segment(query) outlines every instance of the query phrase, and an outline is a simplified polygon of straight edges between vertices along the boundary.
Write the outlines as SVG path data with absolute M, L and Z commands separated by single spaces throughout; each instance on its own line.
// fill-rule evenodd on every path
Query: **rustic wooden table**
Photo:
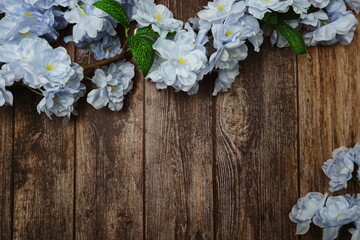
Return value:
M 288 49 L 271 48 L 267 41 L 261 53 L 252 53 L 242 65 L 242 72 L 231 91 L 216 98 L 211 97 L 213 81 L 211 77 L 204 80 L 199 94 L 191 97 L 169 91 L 158 92 L 154 85 L 138 77 L 135 89 L 128 99 L 125 110 L 119 113 L 103 110 L 97 111 L 83 101 L 78 106 L 80 116 L 64 127 L 59 119 L 49 120 L 46 116 L 37 114 L 36 106 L 40 99 L 25 89 L 15 89 L 15 107 L 0 108 L 0 239 L 93 240 L 117 239 L 124 240 L 171 240 L 175 239 L 218 240 L 296 239 L 295 225 L 288 220 L 288 213 L 298 197 L 310 191 L 326 191 L 327 180 L 321 170 L 322 163 L 330 157 L 333 149 L 343 145 L 351 146 L 360 140 L 360 109 L 359 105 L 360 87 L 360 39 L 358 35 L 350 46 L 322 47 L 311 48 L 307 55 L 297 57 Z M 208 0 L 157 0 L 171 8 L 177 18 L 186 19 L 196 14 Z M 315 229 L 303 239 L 320 239 L 321 230 Z M 68 45 L 69 52 L 80 61 L 72 46 Z M 359 192 L 359 188 L 351 185 L 348 192 Z

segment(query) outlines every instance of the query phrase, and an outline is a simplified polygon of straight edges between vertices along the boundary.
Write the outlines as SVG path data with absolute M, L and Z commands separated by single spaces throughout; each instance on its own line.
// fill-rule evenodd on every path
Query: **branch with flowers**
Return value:
M 336 196 L 331 196 L 327 193 L 323 194 L 318 192 L 310 192 L 304 197 L 300 198 L 289 214 L 290 220 L 297 224 L 296 234 L 302 235 L 306 234 L 310 228 L 311 223 L 323 229 L 323 240 L 344 239 L 341 234 L 341 229 L 347 225 L 351 225 L 349 231 L 352 235 L 351 240 L 360 240 L 360 194 L 351 195 L 351 194 Z M 353 181 L 360 187 L 360 142 L 352 148 L 341 147 L 333 151 L 332 158 L 324 163 L 322 169 L 326 176 L 330 179 L 329 186 L 329 192 L 335 192 L 347 188 L 349 181 Z
M 135 66 L 127 60 L 132 56 L 144 76 L 151 80 L 158 89 L 172 88 L 192 95 L 197 93 L 204 76 L 213 72 L 217 73 L 213 95 L 228 91 L 240 72 L 240 62 L 247 58 L 250 44 L 255 51 L 259 51 L 265 37 L 269 37 L 272 44 L 281 47 L 289 47 L 297 54 L 305 54 L 307 46 L 342 44 L 348 44 L 352 41 L 358 22 L 353 11 L 360 11 L 360 0 L 215 0 L 211 2 L 193 18 L 184 23 L 174 18 L 172 13 L 165 5 L 155 4 L 153 0 L 31 0 L 1 0 L 0 5 L 0 12 L 5 13 L 0 22 L 0 106 L 13 105 L 13 95 L 7 88 L 18 82 L 30 89 L 34 93 L 44 97 L 37 106 L 37 112 L 68 119 L 72 114 L 76 114 L 75 106 L 79 99 L 86 96 L 87 102 L 97 109 L 107 107 L 113 111 L 120 111 L 123 106 L 124 96 L 130 92 L 134 86 Z M 93 55 L 98 62 L 82 66 L 72 61 L 65 48 L 53 48 L 50 43 L 60 40 L 59 30 L 72 27 L 72 35 L 64 37 L 64 42 L 73 42 L 80 52 Z M 83 79 L 91 80 L 95 87 L 86 95 L 87 91 Z M 124 31 L 117 31 L 119 24 Z M 121 44 L 120 37 L 127 40 Z

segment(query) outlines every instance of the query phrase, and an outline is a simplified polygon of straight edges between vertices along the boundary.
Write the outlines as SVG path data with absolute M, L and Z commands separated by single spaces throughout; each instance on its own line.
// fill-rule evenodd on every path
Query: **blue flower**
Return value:
M 178 91 L 183 91 L 189 94 L 196 94 L 198 87 L 198 83 L 209 70 L 208 67 L 208 60 L 206 56 L 206 49 L 198 44 L 196 40 L 197 36 L 191 28 L 187 30 L 182 30 L 178 32 L 173 40 L 169 40 L 161 38 L 158 39 L 152 47 L 158 52 L 161 57 L 158 57 L 150 72 L 147 77 L 151 79 L 154 82 L 156 82 L 158 87 L 163 88 L 170 85 Z
M 134 69 L 134 65 L 128 62 L 123 61 L 111 64 L 108 69 L 106 66 L 105 68 L 96 70 L 95 75 L 92 80 L 96 84 L 98 88 L 92 91 L 88 94 L 87 101 L 90 104 L 96 109 L 99 109 L 107 106 L 113 111 L 120 111 L 123 106 L 124 96 L 132 90 L 133 86 Z
M 15 79 L 23 79 L 24 83 L 33 88 L 39 88 L 43 86 L 43 83 L 39 77 L 38 73 L 38 69 L 35 68 L 34 65 L 41 61 L 41 57 L 47 52 L 52 50 L 52 48 L 46 40 L 38 38 L 35 39 L 25 38 L 18 44 L 8 44 L 0 46 L 0 62 L 6 63 L 8 69 L 15 74 Z
M 138 2 L 136 5 L 137 9 L 135 15 L 133 15 L 133 19 L 137 21 L 140 27 L 146 27 L 151 25 L 153 30 L 158 33 L 159 33 L 162 38 L 166 37 L 169 32 L 174 32 L 179 31 L 182 26 L 184 22 L 177 20 L 173 18 L 173 13 L 165 6 L 160 4 L 156 5 L 153 0 L 143 0 Z
M 261 0 L 246 0 L 246 2 L 249 8 L 248 10 L 250 14 L 259 19 L 263 19 L 264 15 L 268 12 L 274 11 L 277 12 L 287 12 L 292 4 L 294 0 L 265 0 L 267 1 Z
M 15 75 L 13 73 L 6 71 L 2 69 L 1 71 L 0 69 L 0 106 L 12 105 L 13 103 L 13 94 L 4 87 L 9 86 L 13 85 L 15 79 Z
M 248 39 L 254 46 L 256 51 L 259 51 L 259 48 L 263 41 L 262 31 L 257 20 L 253 17 L 247 14 L 241 17 L 233 15 L 226 19 L 223 24 L 215 24 L 212 28 L 212 32 L 214 39 L 213 45 L 216 51 L 210 56 L 210 67 L 220 69 L 220 72 L 215 83 L 215 89 L 213 93 L 214 96 L 221 92 L 227 91 L 231 86 L 239 72 L 239 67 L 238 62 L 244 60 L 248 55 L 248 49 L 245 43 Z
M 360 222 L 356 223 L 355 222 L 355 227 L 357 228 L 353 228 L 349 229 L 349 231 L 352 235 L 352 236 L 351 240 L 360 240 Z
M 206 21 L 210 23 L 220 23 L 231 15 L 235 14 L 236 15 L 240 17 L 244 14 L 247 8 L 246 3 L 243 1 L 227 0 L 214 0 L 214 2 L 209 2 L 205 9 L 199 12 L 198 14 L 199 18 Z
M 84 96 L 86 90 L 85 85 L 80 81 L 84 78 L 82 66 L 72 62 L 71 66 L 73 69 L 73 75 L 63 84 L 48 89 L 47 91 L 43 91 L 44 97 L 38 105 L 37 109 L 39 113 L 45 112 L 50 119 L 52 115 L 59 117 L 64 117 L 68 120 L 72 114 L 76 115 L 75 104 L 80 98 Z
M 96 38 L 99 32 L 106 31 L 112 36 L 116 35 L 116 31 L 114 29 L 114 25 L 113 21 L 108 19 L 108 15 L 101 10 L 97 8 L 90 4 L 84 2 L 84 3 L 77 4 L 77 6 L 69 11 L 65 12 L 64 18 L 70 23 L 75 24 L 73 28 L 73 39 L 75 43 L 79 43 L 84 37 Z
M 310 8 L 311 5 L 309 1 L 299 0 L 293 0 L 293 1 L 292 5 L 291 5 L 294 11 L 295 12 L 301 15 L 302 16 L 307 13 L 309 8 Z
M 52 115 L 54 115 L 58 117 L 63 117 L 70 118 L 71 115 L 74 111 L 74 107 L 75 99 L 74 95 L 67 91 L 63 90 L 59 90 L 57 91 L 47 91 L 43 93 L 44 97 L 39 104 L 38 103 L 37 109 L 39 113 L 44 112 L 50 119 Z
M 44 86 L 48 91 L 50 89 L 66 83 L 70 77 L 74 74 L 74 70 L 71 67 L 71 60 L 65 48 L 61 47 L 53 49 L 46 40 L 38 38 L 36 39 L 23 39 L 19 45 L 10 44 L 8 45 L 0 46 L 0 61 L 6 63 L 8 68 L 17 75 L 17 79 L 23 78 L 24 83 L 33 88 L 40 88 Z
M 354 10 L 358 13 L 360 12 L 360 1 L 358 0 L 345 0 L 349 7 Z
M 324 207 L 325 202 L 328 195 L 327 193 L 323 194 L 315 192 L 310 192 L 312 193 L 308 193 L 305 197 L 299 199 L 297 203 L 292 209 L 291 213 L 289 215 L 290 220 L 297 224 L 296 234 L 302 235 L 308 232 L 311 223 L 313 218 L 318 210 Z
M 120 54 L 122 52 L 121 45 L 119 37 L 113 37 L 109 35 L 107 35 L 99 41 L 96 42 L 91 45 L 91 49 L 94 56 L 97 60 L 101 60 L 110 58 Z
M 329 5 L 329 4 L 331 0 L 310 0 L 309 2 L 316 8 L 322 9 Z
M 312 46 L 319 44 L 327 45 L 331 45 L 339 42 L 344 45 L 348 44 L 352 41 L 358 22 L 354 14 L 350 11 L 346 11 L 346 6 L 343 0 L 337 0 L 328 5 L 326 9 L 329 19 L 321 21 L 316 28 L 309 28 L 309 32 L 304 35 L 305 40 L 307 45 Z
M 340 227 L 347 224 L 352 222 L 359 216 L 360 212 L 360 206 L 354 206 L 352 208 L 347 200 L 344 196 L 337 196 L 335 197 L 329 197 L 326 203 L 326 206 L 318 210 L 313 220 L 314 224 L 322 228 L 324 228 L 323 237 L 324 240 L 332 240 L 336 238 Z
M 338 149 L 333 152 L 333 159 L 331 159 L 324 163 L 323 167 L 322 168 L 326 176 L 331 179 L 329 183 L 330 187 L 329 190 L 332 192 L 340 190 L 344 188 L 347 188 L 347 183 L 352 177 L 352 173 L 354 169 L 354 162 L 349 159 L 350 158 L 345 157 L 349 150 L 349 149 L 348 149 L 344 147 Z
M 7 42 L 14 41 L 18 43 L 22 39 L 26 37 L 41 36 L 45 35 L 54 40 L 58 38 L 58 33 L 54 27 L 55 23 L 55 17 L 52 9 L 46 10 L 40 9 L 30 5 L 16 1 L 11 1 L 6 4 L 4 8 L 4 12 L 6 13 L 5 17 L 0 20 L 0 44 L 9 43 Z

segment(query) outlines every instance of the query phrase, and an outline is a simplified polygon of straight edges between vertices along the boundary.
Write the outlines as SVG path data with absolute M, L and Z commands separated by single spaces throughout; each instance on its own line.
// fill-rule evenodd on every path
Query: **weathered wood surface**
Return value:
M 360 109 L 357 103 L 360 92 L 360 60 L 358 56 L 360 41 L 358 35 L 350 46 L 320 47 L 312 48 L 307 55 L 296 57 L 287 49 L 272 49 L 269 43 L 265 43 L 261 53 L 250 53 L 249 58 L 242 64 L 242 73 L 230 91 L 215 98 L 211 97 L 213 81 L 211 76 L 202 81 L 200 93 L 191 97 L 168 90 L 158 92 L 153 85 L 137 76 L 135 88 L 128 98 L 124 111 L 115 114 L 107 110 L 96 111 L 83 100 L 78 107 L 80 116 L 64 127 L 59 119 L 50 120 L 36 113 L 38 98 L 25 89 L 15 89 L 15 107 L 0 108 L 0 239 L 79 239 L 94 240 L 111 239 L 130 240 L 147 239 L 151 240 L 192 239 L 198 240 L 275 239 L 299 239 L 295 234 L 295 225 L 288 220 L 288 213 L 298 197 L 310 191 L 326 191 L 327 180 L 321 170 L 322 163 L 330 157 L 333 149 L 342 145 L 351 146 L 360 140 Z M 157 2 L 170 6 L 177 18 L 185 20 L 195 14 L 208 0 L 162 0 Z M 300 239 L 320 239 L 321 230 L 314 228 L 311 233 Z M 73 58 L 81 62 L 88 60 L 76 55 L 71 44 L 68 48 Z M 358 187 L 350 186 L 349 191 L 360 192 Z

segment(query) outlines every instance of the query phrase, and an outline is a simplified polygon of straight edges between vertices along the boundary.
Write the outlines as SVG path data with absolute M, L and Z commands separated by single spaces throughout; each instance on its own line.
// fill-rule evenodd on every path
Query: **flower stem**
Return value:
M 84 65 L 82 66 L 85 72 L 86 71 L 97 69 L 103 66 L 108 65 L 111 63 L 121 61 L 119 60 L 123 60 L 127 57 L 128 53 L 128 44 L 126 41 L 124 44 L 122 53 L 114 57 L 100 61 L 99 61 L 95 63 Z
M 357 178 L 353 176 L 352 178 L 360 187 L 360 182 L 358 178 L 357 180 Z
M 27 87 L 29 90 L 38 95 L 43 96 L 44 96 L 42 92 L 39 92 L 42 90 L 38 91 L 37 90 L 30 87 L 25 84 L 22 84 L 22 85 Z

